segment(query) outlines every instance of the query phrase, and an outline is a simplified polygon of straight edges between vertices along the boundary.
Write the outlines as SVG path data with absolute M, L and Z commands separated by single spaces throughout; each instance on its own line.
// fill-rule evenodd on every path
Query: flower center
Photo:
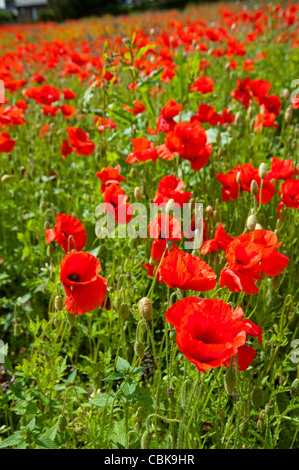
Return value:
M 80 277 L 79 275 L 75 273 L 72 273 L 67 276 L 67 277 L 70 281 L 75 282 L 80 282 Z

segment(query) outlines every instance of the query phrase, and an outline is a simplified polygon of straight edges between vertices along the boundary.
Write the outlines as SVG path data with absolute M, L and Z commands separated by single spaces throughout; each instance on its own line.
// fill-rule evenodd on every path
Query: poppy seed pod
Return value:
M 290 123 L 292 120 L 293 115 L 292 108 L 290 107 L 288 107 L 285 112 L 285 115 L 284 115 L 286 123 Z
M 124 302 L 125 303 L 120 304 L 119 315 L 122 320 L 126 320 L 128 318 L 130 313 L 130 309 L 128 304 Z
M 133 181 L 136 177 L 137 173 L 136 174 L 136 170 L 133 166 L 130 171 L 130 177 Z
M 292 383 L 290 393 L 291 391 L 291 396 L 294 398 L 298 398 L 299 396 L 299 380 L 297 377 Z
M 224 384 L 226 392 L 228 395 L 232 395 L 235 389 L 236 383 L 236 374 L 234 369 L 230 367 L 226 372 L 224 379 Z
M 151 440 L 151 433 L 149 431 L 145 431 L 142 436 L 141 443 L 141 449 L 149 449 L 150 444 Z
M 252 180 L 250 188 L 251 195 L 252 193 L 255 197 L 257 195 L 259 190 L 258 183 L 257 184 L 256 180 Z
M 19 335 L 23 332 L 22 331 L 21 327 L 19 323 L 15 322 L 14 325 L 14 335 L 17 336 L 21 336 Z
M 214 210 L 213 213 L 213 220 L 215 221 L 219 220 L 219 212 L 218 210 Z
M 251 401 L 253 406 L 257 407 L 261 407 L 263 405 L 264 401 L 264 394 L 262 389 L 258 387 L 255 387 L 252 392 L 251 397 Z
M 62 414 L 61 414 L 58 419 L 57 423 L 57 427 L 59 432 L 64 432 L 66 428 L 67 422 L 66 417 Z
M 274 405 L 271 403 L 267 403 L 265 406 L 265 411 L 268 416 L 272 416 L 273 415 L 275 410 L 274 409 Z
M 144 297 L 140 300 L 139 305 L 139 311 L 141 316 L 146 322 L 150 322 L 151 319 L 152 309 L 151 301 L 146 297 Z
M 267 173 L 267 166 L 264 162 L 262 163 L 261 164 L 259 168 L 259 175 L 261 179 L 264 179 Z
M 57 311 L 62 311 L 64 303 L 63 300 L 62 296 L 58 295 L 55 297 L 54 304 Z
M 136 187 L 134 191 L 134 195 L 135 199 L 139 202 L 141 202 L 143 194 L 141 189 L 139 188 L 141 187 Z
M 251 231 L 255 230 L 257 222 L 257 220 L 255 216 L 256 215 L 250 215 L 247 220 L 246 226 L 249 231 Z

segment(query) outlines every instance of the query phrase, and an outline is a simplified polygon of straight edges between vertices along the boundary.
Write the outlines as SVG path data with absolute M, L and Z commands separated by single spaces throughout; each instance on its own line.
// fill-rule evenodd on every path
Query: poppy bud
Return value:
M 53 254 L 53 245 L 48 245 L 47 248 L 47 254 L 50 258 Z
M 267 166 L 264 162 L 262 163 L 261 164 L 259 168 L 259 175 L 261 179 L 264 179 L 267 173 Z
M 5 182 L 14 177 L 14 175 L 10 175 L 6 174 L 1 177 L 1 182 L 5 183 Z
M 127 303 L 123 302 L 120 306 L 119 313 L 120 318 L 123 320 L 125 320 L 129 317 L 130 311 L 129 305 Z
M 265 429 L 265 425 L 263 420 L 261 415 L 260 417 L 259 415 L 259 418 L 257 422 L 257 428 L 259 432 L 264 433 Z
M 15 322 L 14 325 L 14 335 L 17 336 L 21 336 L 19 335 L 23 332 L 22 331 L 21 327 L 19 323 Z
M 62 311 L 63 309 L 63 305 L 64 305 L 62 296 L 58 295 L 55 297 L 54 304 L 57 311 Z
M 257 222 L 257 220 L 255 216 L 256 215 L 250 215 L 247 220 L 247 221 L 246 225 L 248 230 L 251 231 L 255 230 Z
M 136 170 L 133 166 L 130 171 L 130 177 L 133 181 L 136 177 Z
M 22 178 L 25 172 L 25 168 L 26 167 L 22 166 L 21 165 L 20 169 L 21 176 Z
M 242 436 L 245 436 L 247 434 L 249 427 L 249 421 L 247 419 L 243 420 L 240 424 L 240 432 Z
M 151 433 L 149 431 L 145 431 L 142 436 L 141 443 L 141 449 L 149 449 L 150 444 L 151 440 Z
M 230 367 L 226 372 L 224 379 L 224 384 L 226 392 L 228 395 L 232 395 L 235 389 L 236 383 L 236 376 L 235 371 L 234 369 Z
M 250 106 L 247 111 L 247 116 L 249 120 L 253 119 L 253 118 L 255 114 L 255 112 L 254 107 Z
M 142 360 L 144 356 L 145 348 L 144 344 L 141 342 L 140 341 L 136 341 L 135 346 L 134 344 L 134 349 L 136 356 Z
M 219 219 L 219 212 L 218 210 L 214 210 L 213 213 L 213 220 L 216 221 Z
M 255 197 L 258 193 L 259 187 L 258 188 L 258 183 L 254 180 L 252 180 L 250 188 L 251 195 L 252 193 Z
M 236 180 L 238 184 L 241 184 L 241 172 L 239 171 L 236 176 Z
M 284 89 L 283 92 L 283 96 L 285 100 L 289 100 L 290 96 L 290 91 L 288 89 Z
M 242 120 L 242 113 L 239 111 L 238 111 L 235 116 L 235 121 L 234 121 L 237 126 L 239 126 L 241 124 Z
M 47 206 L 46 202 L 42 199 L 40 202 L 39 208 L 41 212 L 45 212 L 47 208 Z
M 207 206 L 206 211 L 207 214 L 211 217 L 212 217 L 214 210 L 212 206 Z
M 263 405 L 264 401 L 264 394 L 262 389 L 258 387 L 255 387 L 252 392 L 251 397 L 251 401 L 253 406 L 257 407 L 261 407 Z
M 189 202 L 191 210 L 194 210 L 195 206 L 195 199 L 193 198 L 191 198 Z
M 291 143 L 291 146 L 292 150 L 296 150 L 297 146 L 297 142 L 294 138 Z
M 299 380 L 297 377 L 292 383 L 290 393 L 291 391 L 291 396 L 294 398 L 298 398 L 299 396 Z
M 151 301 L 146 297 L 144 297 L 140 300 L 139 305 L 139 311 L 141 316 L 146 322 L 150 322 L 151 319 L 152 309 Z
M 263 230 L 263 226 L 262 228 L 261 224 L 257 223 L 255 229 L 256 230 Z
M 136 187 L 134 191 L 134 195 L 135 199 L 139 202 L 141 202 L 143 194 L 141 189 L 139 188 L 141 187 Z
M 175 206 L 175 204 L 174 199 L 169 199 L 166 205 L 165 210 L 166 214 L 170 214 L 168 213 L 173 210 Z
M 172 330 L 169 332 L 169 336 L 171 340 L 175 340 L 176 338 L 176 331 L 174 330 Z
M 58 419 L 57 423 L 57 427 L 59 432 L 64 432 L 66 428 L 67 422 L 66 417 L 62 414 L 61 414 Z
M 272 416 L 274 413 L 274 405 L 271 403 L 267 403 L 265 406 L 265 411 L 268 416 Z
M 288 107 L 285 112 L 285 115 L 284 115 L 286 123 L 290 123 L 292 119 L 293 115 L 292 108 L 290 107 Z

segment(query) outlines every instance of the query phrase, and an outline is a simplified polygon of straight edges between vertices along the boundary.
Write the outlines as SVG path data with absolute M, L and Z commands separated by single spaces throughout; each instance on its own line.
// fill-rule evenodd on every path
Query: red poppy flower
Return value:
M 214 107 L 210 106 L 206 104 L 200 104 L 197 113 L 191 117 L 190 122 L 197 120 L 200 123 L 205 123 L 207 122 L 213 126 L 214 126 L 221 122 L 221 116 L 215 112 Z
M 203 244 L 201 251 L 202 254 L 207 254 L 207 253 L 216 251 L 219 249 L 226 251 L 227 246 L 233 241 L 235 237 L 229 236 L 225 231 L 223 227 L 222 222 L 219 222 L 214 235 L 214 238 L 206 241 Z
M 181 179 L 173 175 L 168 175 L 163 177 L 159 182 L 158 190 L 154 198 L 153 203 L 162 207 L 162 203 L 164 205 L 171 199 L 181 207 L 191 199 L 192 193 L 188 192 L 182 190 L 185 184 Z
M 68 89 L 63 89 L 62 92 L 63 96 L 65 100 L 69 100 L 74 99 L 76 95 L 75 94 L 72 90 Z
M 198 78 L 190 88 L 190 91 L 193 92 L 195 91 L 200 92 L 203 94 L 205 94 L 213 92 L 214 83 L 213 79 L 210 78 L 205 76 L 202 76 Z
M 75 127 L 69 127 L 68 126 L 67 131 L 69 138 L 70 144 L 73 150 L 74 151 L 78 154 L 82 155 L 87 156 L 94 152 L 95 148 L 95 144 L 90 140 L 88 140 L 89 138 L 89 133 L 86 132 L 82 129 Z
M 153 144 L 154 143 L 143 137 L 139 138 L 132 139 L 133 148 L 133 152 L 130 153 L 125 161 L 132 164 L 141 161 L 143 162 L 151 159 L 154 163 L 157 159 L 158 155 Z
M 117 128 L 117 125 L 112 119 L 108 118 L 107 117 L 104 121 L 104 118 L 97 116 L 96 116 L 94 120 L 95 123 L 97 127 L 98 132 L 101 134 L 104 130 L 106 128 L 110 129 L 114 129 Z
M 281 201 L 278 207 L 278 215 L 283 206 L 285 205 L 292 208 L 298 209 L 299 207 L 299 181 L 298 179 L 290 178 L 292 179 L 287 179 L 282 185 L 279 191 Z
M 226 253 L 226 257 L 229 267 L 222 269 L 219 283 L 222 287 L 226 286 L 233 292 L 241 292 L 243 289 L 246 294 L 258 293 L 259 289 L 255 284 L 254 280 L 262 279 L 262 277 L 259 273 L 260 269 L 261 269 L 259 263 L 262 257 L 262 248 L 256 244 L 250 241 L 242 242 L 238 239 L 235 239 L 228 247 Z
M 85 245 L 86 241 L 86 232 L 84 227 L 82 223 L 75 217 L 71 215 L 63 214 L 57 214 L 56 219 L 55 227 L 52 229 L 47 229 L 45 232 L 46 240 L 48 245 L 54 241 L 55 241 L 63 248 L 66 253 L 74 249 L 78 251 L 81 251 Z
M 134 107 L 133 110 L 133 114 L 136 115 L 137 115 L 145 111 L 146 107 L 145 106 L 141 101 L 135 100 L 133 103 Z
M 36 87 L 32 87 L 31 89 L 27 89 L 25 93 L 26 96 L 34 98 L 37 103 L 50 105 L 54 102 L 58 101 L 59 99 L 60 93 L 58 89 L 50 85 L 44 85 L 40 88 Z
M 183 290 L 207 291 L 213 289 L 216 285 L 216 276 L 211 267 L 200 258 L 178 250 L 170 253 L 163 259 L 159 270 L 159 274 L 162 280 L 171 288 L 179 288 Z
M 120 169 L 120 165 L 117 165 L 117 166 L 113 168 L 109 166 L 96 173 L 96 175 L 102 182 L 101 188 L 100 190 L 103 194 L 107 186 L 113 183 L 116 184 L 127 180 L 124 176 L 120 175 L 119 171 Z
M 65 118 L 67 118 L 67 119 L 73 116 L 74 115 L 76 111 L 76 107 L 69 105 L 61 105 L 60 107 L 61 111 Z
M 157 132 L 162 132 L 167 133 L 173 131 L 176 124 L 176 122 L 173 118 L 179 114 L 183 107 L 183 105 L 181 105 L 177 104 L 175 100 L 171 99 L 166 104 L 161 110 L 161 114 L 158 119 L 157 124 Z
M 255 355 L 255 351 L 251 354 L 252 348 L 246 345 L 247 335 L 251 335 L 258 336 L 261 342 L 261 328 L 254 324 L 250 321 L 242 318 L 245 314 L 240 306 L 233 311 L 230 306 L 221 300 L 215 299 L 203 299 L 195 297 L 189 297 L 180 300 L 174 304 L 166 311 L 165 316 L 166 320 L 174 326 L 177 335 L 176 340 L 178 347 L 191 363 L 195 364 L 196 368 L 204 373 L 208 370 L 221 366 L 226 366 L 229 364 L 231 357 L 237 354 L 238 360 L 238 368 L 243 371 L 249 366 Z M 242 360 L 239 362 L 239 353 L 242 348 Z M 246 346 L 247 350 L 243 349 Z
M 73 152 L 73 148 L 70 145 L 68 141 L 69 140 L 63 140 L 61 148 L 62 159 L 66 159 L 67 156 Z
M 111 213 L 115 219 L 118 224 L 125 224 L 129 222 L 132 218 L 134 213 L 134 209 L 131 205 L 126 202 L 128 198 L 124 191 L 118 184 L 112 183 L 106 187 L 103 197 L 104 205 L 104 210 Z
M 280 112 L 281 108 L 281 99 L 276 95 L 269 95 L 258 99 L 259 104 L 264 107 L 269 114 L 273 114 L 276 116 L 278 116 Z
M 268 94 L 271 88 L 271 83 L 265 80 L 253 80 L 249 82 L 249 87 L 255 97 L 263 98 L 264 97 Z
M 15 145 L 15 142 L 17 141 L 11 140 L 11 139 L 9 134 L 5 132 L 1 132 L 0 135 L 0 152 L 3 152 L 8 153 L 12 151 Z
M 262 256 L 260 262 L 260 270 L 264 275 L 271 276 L 278 276 L 287 266 L 290 260 L 287 257 L 276 251 L 278 247 L 282 246 L 282 242 L 278 242 L 277 236 L 274 232 L 267 230 L 255 230 L 252 232 L 240 235 L 238 238 L 241 242 L 252 242 L 261 247 L 262 251 Z
M 239 194 L 239 185 L 236 179 L 237 175 L 241 168 L 241 165 L 237 165 L 237 166 L 226 174 L 216 174 L 216 177 L 223 187 L 222 190 L 222 200 L 225 202 L 229 201 L 232 199 L 236 200 L 238 198 Z
M 49 115 L 54 116 L 59 112 L 59 108 L 57 108 L 51 105 L 43 105 L 42 108 L 44 115 L 49 116 Z
M 275 157 L 273 157 L 271 161 L 271 169 L 269 173 L 269 179 L 273 179 L 272 178 L 277 180 L 281 179 L 286 180 L 290 178 L 295 174 L 296 175 L 299 173 L 297 169 L 298 168 L 294 168 L 292 160 L 290 159 L 281 160 Z
M 262 113 L 258 113 L 254 125 L 254 130 L 258 131 L 259 132 L 264 127 L 273 127 L 277 128 L 278 124 L 273 120 L 277 117 L 274 113 L 269 113 L 265 108 Z
M 87 312 L 90 312 L 99 306 L 104 301 L 107 289 L 107 282 L 105 278 L 98 276 L 101 270 L 101 263 L 94 256 L 86 252 L 76 251 L 67 254 L 61 262 L 60 279 L 64 287 L 67 296 L 65 300 L 65 306 L 68 312 L 75 315 L 80 315 Z

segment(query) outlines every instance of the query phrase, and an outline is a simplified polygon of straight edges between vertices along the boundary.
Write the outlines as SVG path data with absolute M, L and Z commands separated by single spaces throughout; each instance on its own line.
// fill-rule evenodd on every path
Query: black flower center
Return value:
M 80 277 L 79 275 L 75 273 L 72 273 L 67 276 L 67 277 L 70 281 L 75 282 L 80 282 Z

